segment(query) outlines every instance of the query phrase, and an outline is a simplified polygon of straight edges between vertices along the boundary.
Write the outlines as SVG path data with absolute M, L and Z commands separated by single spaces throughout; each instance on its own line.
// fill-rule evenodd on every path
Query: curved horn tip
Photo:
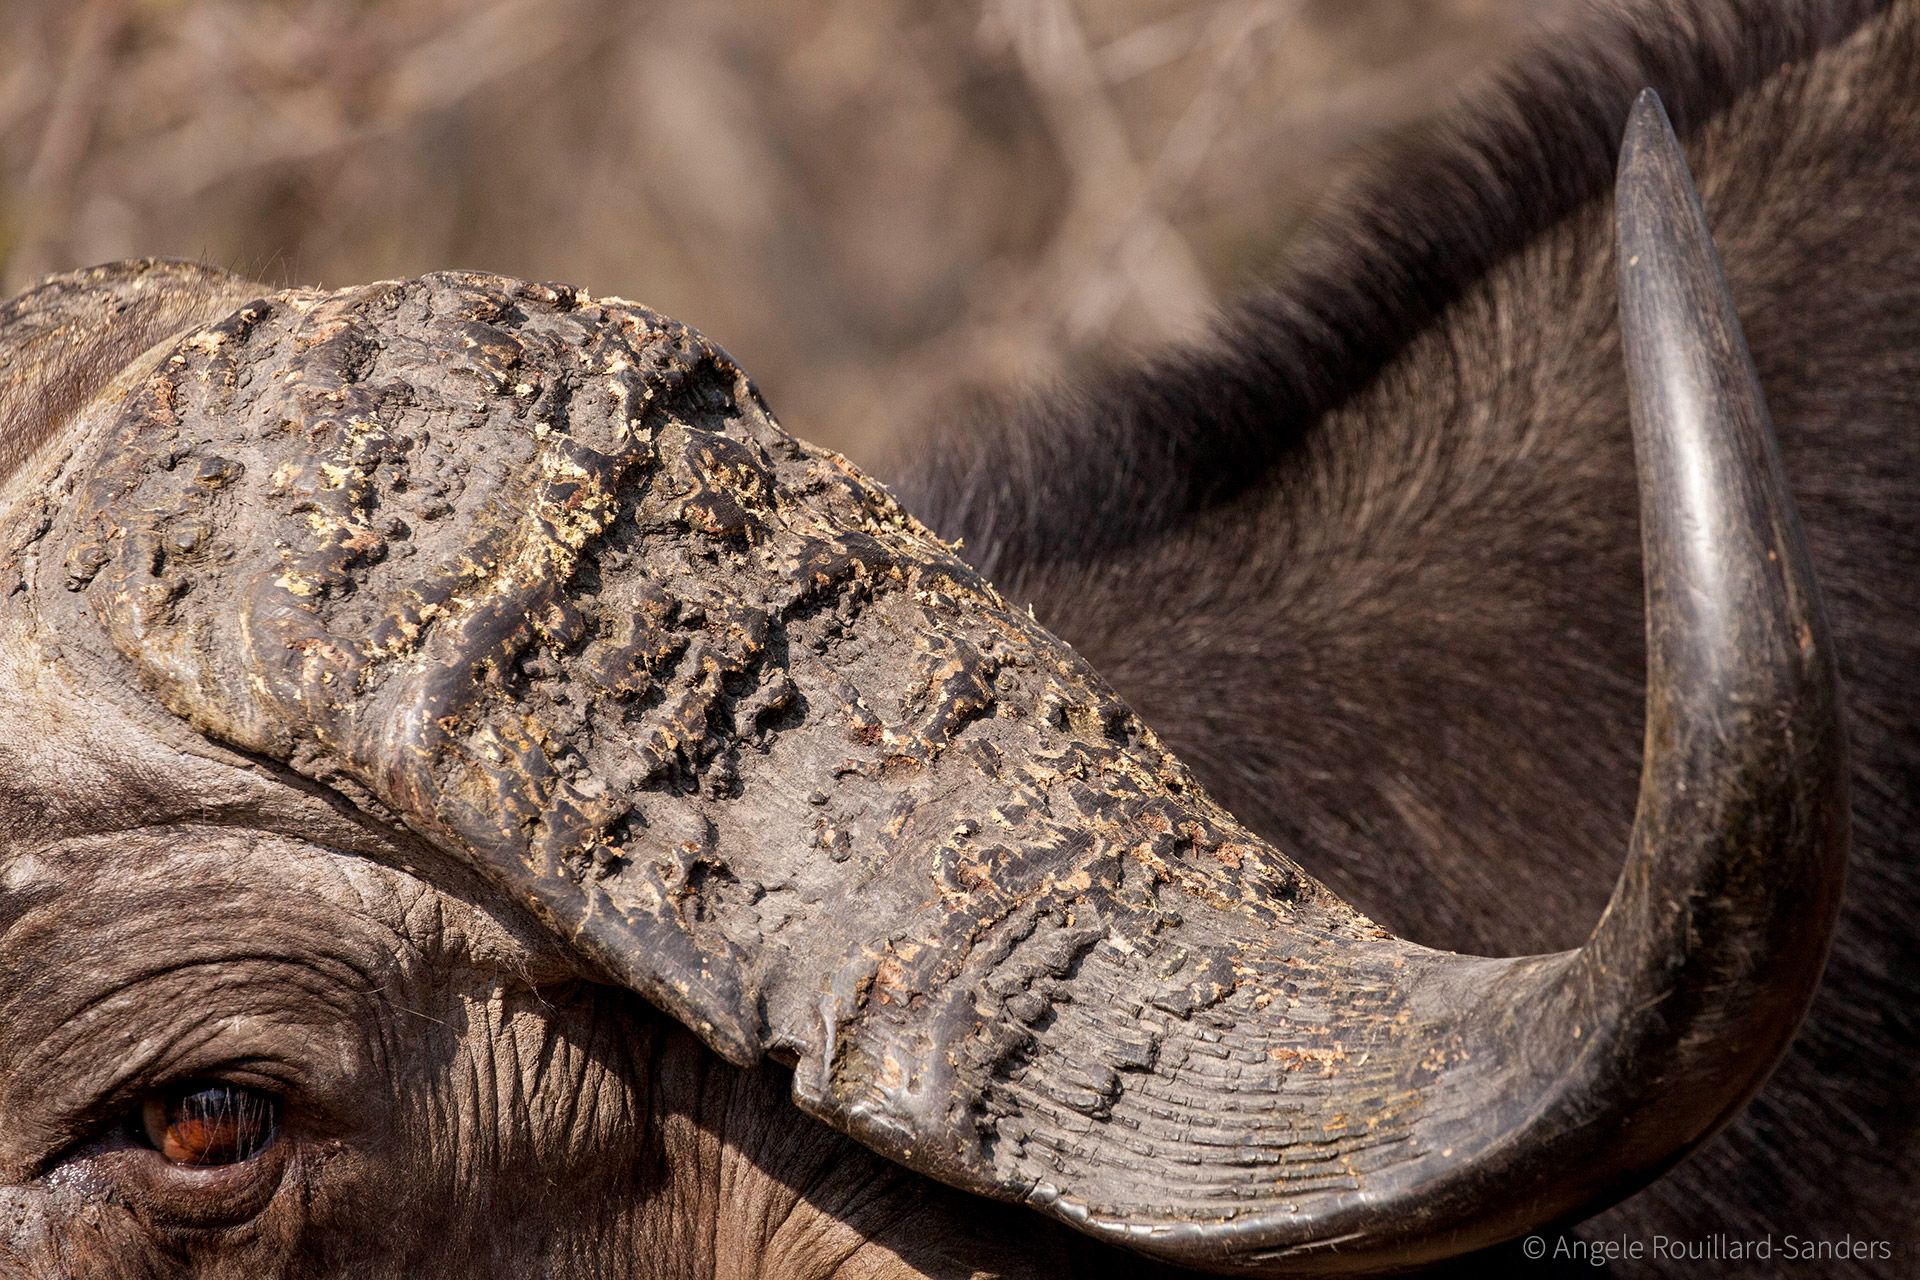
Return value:
M 1616 191 L 1621 322 L 1639 486 L 1647 614 L 1646 736 L 1639 800 L 1625 866 L 1607 910 L 1580 951 L 1465 969 L 1482 995 L 1462 1024 L 1467 1059 L 1497 1064 L 1498 1088 L 1464 1086 L 1471 1099 L 1430 1129 L 1456 1156 L 1410 1180 L 1406 1201 L 1492 1239 L 1605 1206 L 1652 1180 L 1737 1113 L 1786 1050 L 1815 991 L 1836 917 L 1848 835 L 1846 754 L 1827 625 L 1763 396 L 1682 150 L 1656 94 L 1638 98 L 1625 132 Z M 1508 1111 L 1488 1105 L 1494 1096 L 1518 1103 Z
M 1622 145 L 1616 196 L 1621 318 L 1640 489 L 1647 614 L 1647 737 L 1641 791 L 1629 860 L 1606 914 L 1572 965 L 1563 1008 L 1591 1026 L 1608 1025 L 1628 1059 L 1664 1066 L 1626 1091 L 1652 1090 L 1631 1124 L 1656 1152 L 1648 1116 L 1671 1137 L 1667 1160 L 1704 1138 L 1739 1109 L 1786 1049 L 1816 987 L 1837 911 L 1847 843 L 1847 766 L 1831 644 L 1811 558 L 1778 453 L 1771 419 L 1684 153 L 1657 95 L 1648 90 L 1635 102 Z
M 1655 693 L 1672 678 L 1690 676 L 1719 687 L 1782 691 L 1781 677 L 1817 685 L 1829 681 L 1826 629 L 1807 549 L 1779 457 L 1770 415 L 1687 161 L 1657 95 L 1647 89 L 1636 101 L 1621 150 L 1616 198 L 1621 320 L 1640 486 L 1649 622 L 1649 681 Z

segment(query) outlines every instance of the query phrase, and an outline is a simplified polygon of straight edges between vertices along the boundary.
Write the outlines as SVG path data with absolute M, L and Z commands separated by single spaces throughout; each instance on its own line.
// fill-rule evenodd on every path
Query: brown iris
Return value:
M 196 1084 L 148 1098 L 142 1105 L 140 1120 L 145 1141 L 172 1163 L 190 1166 L 207 1167 L 238 1164 L 255 1158 L 273 1141 L 278 1125 L 278 1100 L 257 1090 L 226 1084 Z

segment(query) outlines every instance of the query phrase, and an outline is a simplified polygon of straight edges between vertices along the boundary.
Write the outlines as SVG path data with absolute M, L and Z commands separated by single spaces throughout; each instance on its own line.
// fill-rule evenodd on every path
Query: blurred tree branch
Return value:
M 1091 351 L 1151 345 L 1194 330 L 1237 278 L 1281 248 L 1362 147 L 1418 120 L 1517 39 L 1548 0 L 720 0 L 694 5 L 631 0 L 10 0 L 0 32 L 0 277 L 10 292 L 45 273 L 138 253 L 199 257 L 274 280 L 338 284 L 460 265 L 558 279 L 639 298 L 706 328 L 744 359 L 794 430 L 870 458 L 901 424 L 953 408 L 968 387 L 1045 377 Z

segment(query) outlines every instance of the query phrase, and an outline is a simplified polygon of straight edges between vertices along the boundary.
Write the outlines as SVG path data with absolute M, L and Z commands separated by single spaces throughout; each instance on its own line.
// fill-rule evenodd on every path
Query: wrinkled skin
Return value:
M 290 793 L 283 778 L 197 745 L 175 728 L 64 690 L 55 716 L 6 709 L 0 765 L 10 834 L 0 946 L 0 1111 L 10 1120 L 0 1150 L 0 1254 L 7 1276 L 725 1276 L 864 1277 L 965 1274 L 981 1265 L 1006 1274 L 1072 1275 L 1058 1238 L 1023 1213 L 966 1203 L 793 1113 L 778 1072 L 730 1069 L 636 997 L 588 982 L 531 923 L 504 911 L 455 867 L 400 846 L 317 794 Z M 127 1137 L 123 1117 L 158 1079 L 217 1075 L 279 1091 L 288 1100 L 282 1135 L 266 1156 L 230 1170 L 182 1170 Z M 0 648 L 8 679 L 56 679 L 11 643 Z

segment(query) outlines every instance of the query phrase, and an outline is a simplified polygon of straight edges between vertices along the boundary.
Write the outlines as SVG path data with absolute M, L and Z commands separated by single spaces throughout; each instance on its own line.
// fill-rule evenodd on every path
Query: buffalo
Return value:
M 24 1277 L 631 1276 L 1318 1275 L 1556 1263 L 1581 1218 L 1578 1257 L 1638 1273 L 1912 1266 L 1916 799 L 1920 799 L 1920 340 L 1920 3 L 1696 0 L 1682 7 L 1597 6 L 1363 181 L 1212 341 L 912 432 L 888 488 L 784 432 L 723 348 L 639 304 L 467 271 L 337 290 L 273 288 L 184 262 L 133 261 L 57 277 L 0 308 L 0 1272 Z

